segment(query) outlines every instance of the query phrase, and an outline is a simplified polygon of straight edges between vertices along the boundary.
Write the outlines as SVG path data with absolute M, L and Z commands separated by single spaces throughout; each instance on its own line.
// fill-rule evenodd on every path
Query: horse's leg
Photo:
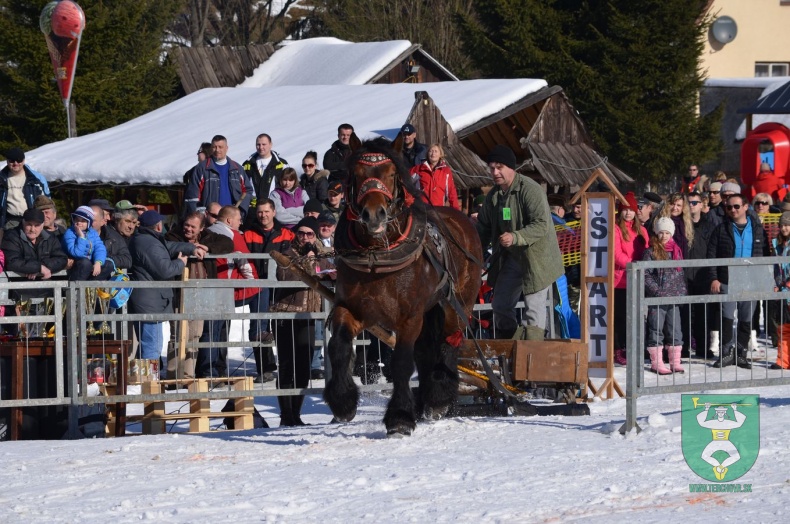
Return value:
M 459 382 L 457 368 L 457 345 L 450 344 L 444 338 L 447 331 L 447 324 L 443 308 L 437 305 L 426 313 L 425 320 L 420 337 L 415 345 L 415 358 L 419 375 L 420 387 L 420 398 L 417 404 L 422 406 L 424 416 L 428 419 L 439 419 L 447 413 L 457 397 Z
M 331 377 L 326 383 L 323 396 L 337 421 L 345 422 L 350 421 L 355 417 L 359 398 L 359 391 L 353 380 L 352 371 L 354 356 L 352 344 L 353 339 L 361 330 L 361 325 L 347 309 L 341 306 L 336 306 L 332 314 L 332 336 L 327 347 L 327 352 L 331 365 Z
M 409 436 L 416 426 L 414 399 L 409 383 L 410 378 L 414 370 L 414 345 L 415 339 L 421 328 L 422 317 L 414 317 L 408 320 L 408 325 L 401 327 L 398 331 L 396 345 L 393 352 L 391 363 L 391 372 L 393 384 L 393 392 L 384 417 L 384 421 L 388 436 Z

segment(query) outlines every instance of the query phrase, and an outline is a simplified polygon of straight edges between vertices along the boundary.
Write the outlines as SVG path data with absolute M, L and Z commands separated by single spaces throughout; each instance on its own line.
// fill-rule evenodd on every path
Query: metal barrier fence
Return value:
M 275 344 L 252 341 L 247 338 L 246 322 L 304 319 L 323 322 L 323 336 L 317 337 L 316 345 L 323 346 L 330 336 L 326 321 L 332 305 L 325 301 L 321 312 L 312 313 L 254 312 L 237 312 L 233 302 L 233 290 L 239 288 L 308 288 L 302 281 L 278 281 L 275 277 L 275 264 L 271 261 L 265 280 L 229 280 L 225 279 L 157 282 L 70 282 L 59 280 L 20 282 L 2 282 L 0 290 L 11 294 L 28 293 L 49 297 L 35 299 L 33 306 L 44 307 L 44 314 L 30 314 L 35 308 L 23 312 L 23 316 L 0 316 L 0 327 L 22 325 L 29 332 L 1 343 L 0 348 L 6 348 L 1 356 L 7 362 L 12 352 L 7 346 L 13 346 L 17 356 L 27 361 L 31 357 L 46 356 L 54 359 L 55 379 L 54 391 L 37 399 L 26 383 L 22 398 L 8 398 L 9 382 L 8 373 L 0 373 L 0 389 L 7 392 L 0 401 L 0 409 L 48 406 L 70 406 L 69 435 L 76 434 L 77 420 L 76 407 L 96 404 L 141 403 L 160 401 L 175 402 L 197 399 L 205 400 L 288 395 L 320 395 L 324 389 L 317 387 L 278 389 L 272 384 L 254 384 L 252 389 L 215 388 L 207 392 L 127 393 L 120 391 L 115 394 L 94 396 L 89 393 L 89 359 L 122 358 L 111 347 L 116 347 L 119 340 L 132 341 L 132 323 L 141 321 L 174 322 L 185 320 L 222 320 L 241 324 L 241 336 L 227 337 L 227 341 L 211 341 L 188 344 L 192 348 L 212 347 L 243 348 L 246 354 L 236 370 L 228 367 L 227 375 L 218 378 L 234 379 L 248 376 L 247 361 L 252 355 L 245 350 L 277 345 L 275 333 Z M 171 287 L 177 293 L 188 295 L 193 302 L 185 311 L 171 314 L 130 314 L 127 309 L 98 311 L 87 307 L 86 291 L 97 288 L 158 288 Z M 475 318 L 489 317 L 489 327 L 484 329 L 482 321 L 477 323 L 474 334 L 477 338 L 496 338 L 496 330 L 490 303 L 475 305 Z M 365 373 L 360 377 L 362 392 L 384 391 L 392 388 L 391 384 L 373 380 Z M 86 326 L 102 324 L 112 325 L 112 331 L 89 337 Z M 356 340 L 357 350 L 377 341 L 364 334 Z M 50 340 L 51 351 L 44 356 L 39 348 L 42 339 Z M 371 350 L 377 354 L 380 363 L 383 343 Z M 266 255 L 245 254 L 245 258 L 270 258 Z M 329 359 L 324 359 L 327 375 L 331 374 Z M 277 346 L 277 353 L 296 349 Z M 175 333 L 170 333 L 169 344 L 176 344 Z M 5 300 L 6 308 L 13 308 L 14 300 Z M 198 308 L 194 302 L 201 298 L 205 303 Z M 363 357 L 363 371 L 369 367 Z M 28 377 L 33 371 L 28 368 L 25 372 Z
M 718 368 L 711 366 L 716 360 L 696 358 L 683 359 L 684 374 L 662 375 L 651 372 L 646 364 L 646 320 L 649 310 L 661 306 L 702 304 L 705 308 L 704 318 L 695 320 L 703 323 L 704 332 L 712 331 L 720 325 L 722 312 L 717 313 L 719 322 L 708 325 L 708 308 L 731 302 L 782 302 L 780 324 L 790 322 L 784 311 L 784 305 L 790 294 L 774 292 L 773 273 L 775 264 L 788 263 L 788 257 L 756 257 L 745 259 L 732 259 L 635 262 L 627 265 L 627 308 L 626 317 L 627 331 L 626 348 L 627 354 L 626 377 L 626 421 L 620 429 L 621 434 L 639 428 L 637 422 L 637 402 L 639 397 L 658 394 L 698 392 L 705 390 L 736 389 L 790 384 L 790 370 L 771 370 L 767 351 L 763 359 L 751 359 L 752 369 L 744 369 L 736 365 Z M 711 294 L 691 296 L 645 297 L 645 271 L 652 269 L 675 268 L 708 268 L 713 266 L 729 268 L 729 286 L 726 294 Z M 766 337 L 768 337 L 769 314 L 765 313 Z M 750 329 L 756 328 L 750 318 L 737 321 L 750 323 Z M 737 339 L 733 333 L 732 342 Z M 691 307 L 686 315 L 691 315 Z M 780 338 L 779 344 L 785 341 Z M 704 340 L 696 343 L 704 344 Z

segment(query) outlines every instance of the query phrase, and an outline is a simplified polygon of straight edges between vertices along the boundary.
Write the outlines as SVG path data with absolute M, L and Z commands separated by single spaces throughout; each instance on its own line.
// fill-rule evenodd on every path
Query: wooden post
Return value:
M 185 359 L 186 361 L 186 349 L 189 327 L 189 320 L 183 319 L 179 322 L 180 328 L 178 339 L 178 349 L 179 367 L 181 367 Z M 189 267 L 185 266 L 182 273 L 182 281 L 186 283 L 189 279 Z M 183 287 L 181 290 L 182 298 L 180 303 L 179 312 L 183 314 L 185 310 L 183 296 Z M 177 378 L 183 378 L 182 376 Z

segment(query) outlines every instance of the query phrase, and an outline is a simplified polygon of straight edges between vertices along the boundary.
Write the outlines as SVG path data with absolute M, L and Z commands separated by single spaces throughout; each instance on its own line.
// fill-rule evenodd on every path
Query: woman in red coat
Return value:
M 435 206 L 450 206 L 460 211 L 460 206 L 451 168 L 445 163 L 443 148 L 438 144 L 432 144 L 427 153 L 427 160 L 411 169 L 412 177 L 419 176 L 419 183 L 423 196 L 423 200 Z

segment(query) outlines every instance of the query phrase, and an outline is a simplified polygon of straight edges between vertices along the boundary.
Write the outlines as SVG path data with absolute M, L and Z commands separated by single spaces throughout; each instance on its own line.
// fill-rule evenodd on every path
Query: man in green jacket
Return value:
M 527 339 L 543 339 L 547 317 L 547 300 L 549 288 L 563 273 L 563 263 L 545 192 L 539 184 L 527 177 L 516 173 L 516 156 L 508 146 L 498 145 L 491 150 L 487 159 L 491 176 L 495 187 L 489 192 L 478 215 L 477 230 L 484 247 L 493 244 L 493 253 L 488 275 L 488 283 L 495 289 L 492 305 L 496 320 L 497 338 L 511 338 L 519 324 L 516 314 L 515 306 L 523 293 L 525 308 L 523 324 L 527 327 Z

